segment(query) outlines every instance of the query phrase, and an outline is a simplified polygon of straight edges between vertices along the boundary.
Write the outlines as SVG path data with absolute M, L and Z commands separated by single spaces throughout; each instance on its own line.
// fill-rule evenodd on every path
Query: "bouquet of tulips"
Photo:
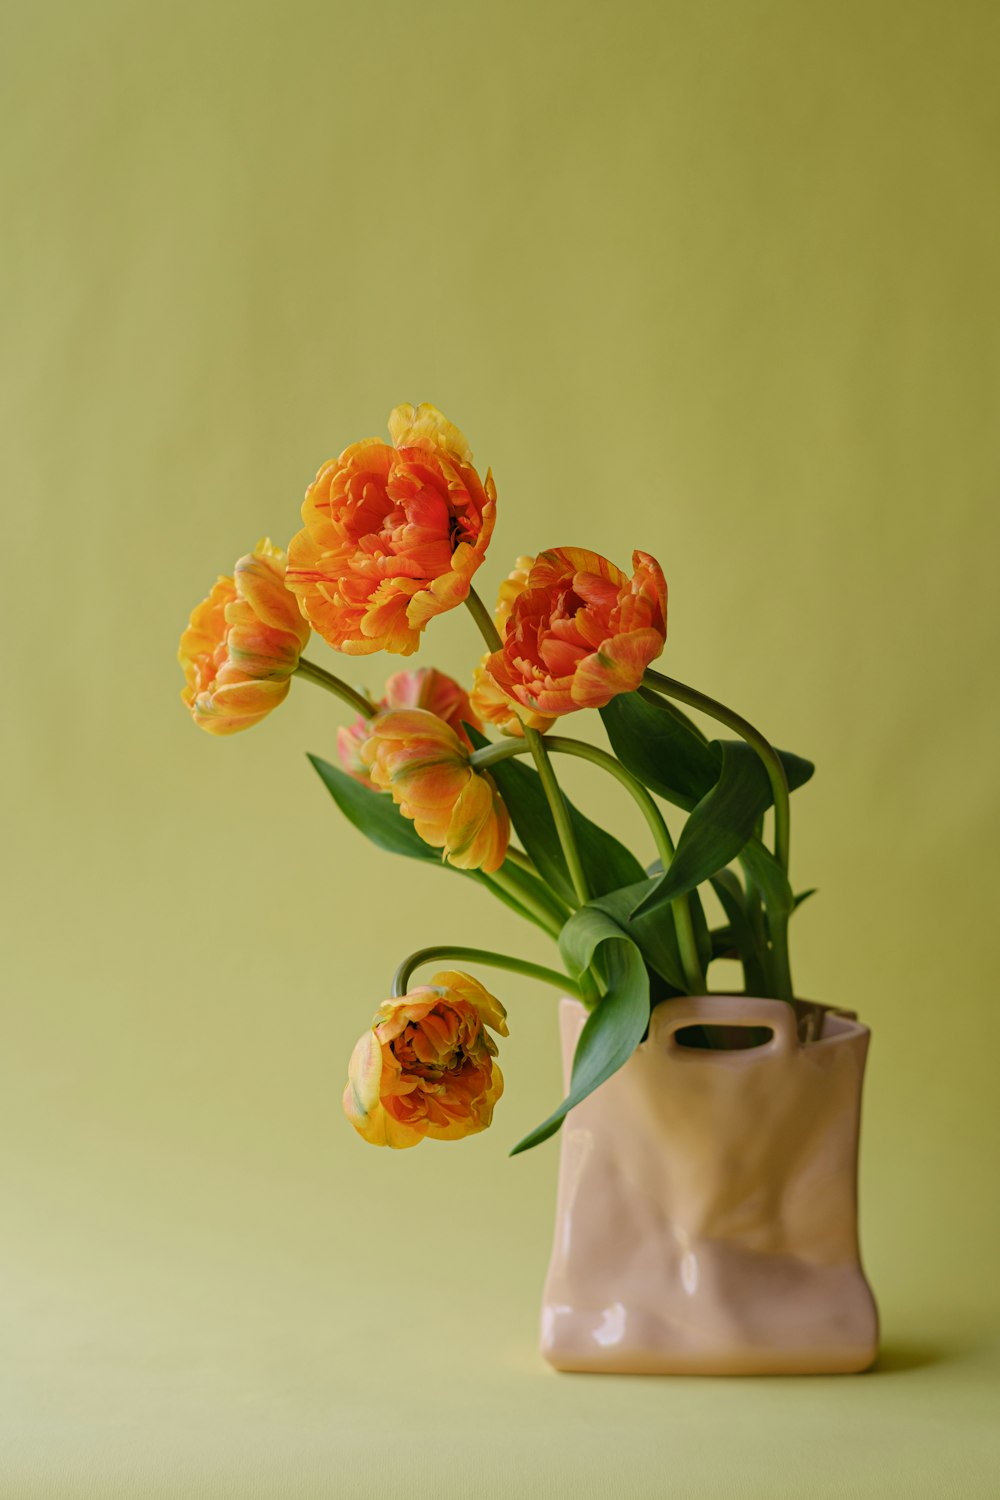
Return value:
M 651 1008 L 681 994 L 706 994 L 708 967 L 720 957 L 740 960 L 745 994 L 793 1001 L 787 926 L 796 901 L 789 883 L 789 793 L 812 775 L 811 763 L 776 749 L 744 718 L 706 695 L 652 669 L 666 640 L 667 588 L 660 565 L 649 553 L 633 552 L 631 576 L 592 551 L 562 546 L 515 560 L 491 615 L 472 586 L 492 538 L 498 497 L 491 473 L 481 479 L 464 435 L 431 405 L 399 406 L 389 416 L 390 441 L 361 440 L 322 467 L 305 494 L 301 528 L 284 553 L 263 540 L 195 608 L 180 643 L 184 701 L 198 726 L 220 736 L 252 727 L 284 701 L 294 676 L 332 692 L 353 715 L 338 731 L 339 768 L 313 755 L 312 763 L 345 818 L 379 847 L 468 877 L 553 938 L 562 969 L 467 945 L 426 948 L 406 957 L 350 1060 L 344 1112 L 366 1142 L 398 1148 L 463 1137 L 487 1128 L 503 1086 L 494 1034 L 507 1035 L 505 1007 L 463 968 L 443 967 L 422 984 L 412 979 L 426 965 L 484 965 L 527 975 L 579 999 L 589 1012 L 575 1055 L 568 1097 L 513 1150 L 534 1146 L 557 1131 L 567 1112 L 624 1064 L 647 1032 Z M 394 673 L 377 703 L 303 654 L 312 632 L 345 655 L 414 654 L 434 617 L 463 604 L 483 639 L 469 690 L 434 668 Z M 617 781 L 644 817 L 652 843 L 643 860 L 568 802 L 554 767 L 564 755 L 586 759 Z M 600 712 L 610 750 L 553 731 L 556 722 L 588 709 Z M 731 732 L 725 739 L 709 739 L 677 705 L 693 707 Z M 701 897 L 710 884 L 726 920 L 711 928 Z M 657 798 L 686 813 L 675 839 Z M 767 809 L 773 809 L 773 838 L 764 842 Z M 798 1005 L 800 1027 L 809 1026 L 810 1008 Z

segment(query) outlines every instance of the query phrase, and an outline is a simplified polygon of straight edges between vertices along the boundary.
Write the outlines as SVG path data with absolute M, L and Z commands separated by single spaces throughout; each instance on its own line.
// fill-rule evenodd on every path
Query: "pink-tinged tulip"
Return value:
M 254 551 L 238 560 L 232 577 L 220 577 L 205 600 L 193 609 L 188 626 L 182 635 L 178 655 L 187 681 L 181 695 L 196 724 L 208 732 L 221 735 L 237 732 L 257 723 L 283 701 L 311 630 L 285 584 L 285 555 L 265 538 Z
M 632 579 L 600 555 L 579 548 L 559 548 L 540 553 L 511 608 L 502 649 L 489 657 L 487 670 L 501 691 L 528 709 L 548 715 L 560 715 L 581 708 L 600 708 L 616 695 L 637 689 L 650 662 L 661 654 L 666 638 L 667 587 L 658 562 L 646 553 L 634 551 Z
M 469 697 L 461 686 L 448 675 L 433 668 L 421 668 L 398 672 L 387 680 L 384 695 L 378 706 L 380 710 L 420 708 L 434 714 L 451 726 L 470 752 L 472 746 L 462 726 L 463 722 L 481 730 L 481 721 L 471 706 Z M 337 738 L 339 755 L 344 769 L 358 780 L 369 786 L 373 785 L 360 755 L 361 748 L 370 734 L 369 720 L 359 717 L 351 726 L 339 728 Z
M 498 1048 L 486 1028 L 508 1036 L 504 1006 L 470 975 L 447 970 L 434 976 L 433 982 L 382 1004 L 370 1028 L 354 1047 L 343 1102 L 346 1115 L 362 1137 L 371 1144 L 400 1149 L 417 1145 L 424 1139 L 457 1140 L 487 1128 L 503 1088 L 502 1074 L 495 1061 Z
M 462 603 L 484 558 L 495 522 L 496 490 L 489 472 L 483 482 L 472 464 L 472 453 L 463 434 L 430 404 L 397 406 L 389 416 L 390 446 L 376 439 L 360 441 L 323 466 L 306 494 L 302 510 L 303 528 L 289 546 L 288 584 L 299 596 L 303 613 L 332 647 L 349 654 L 369 654 L 380 649 L 406 655 L 416 651 L 422 631 L 431 618 Z
M 522 737 L 524 724 L 541 733 L 547 732 L 555 722 L 554 717 L 537 713 L 508 696 L 491 676 L 488 669 L 489 657 L 488 652 L 475 670 L 470 701 L 480 718 L 505 734 Z M 518 556 L 514 569 L 500 585 L 494 616 L 494 622 L 499 635 L 503 639 L 513 605 L 525 588 L 536 559 L 529 556 Z
M 431 847 L 442 849 L 448 862 L 461 869 L 480 869 L 487 873 L 498 870 L 505 857 L 510 831 L 508 813 L 490 776 L 471 767 L 469 752 L 453 729 L 438 716 L 422 709 L 387 711 L 371 720 L 369 736 L 359 754 L 374 786 L 390 792 L 405 817 L 412 819 L 417 833 Z

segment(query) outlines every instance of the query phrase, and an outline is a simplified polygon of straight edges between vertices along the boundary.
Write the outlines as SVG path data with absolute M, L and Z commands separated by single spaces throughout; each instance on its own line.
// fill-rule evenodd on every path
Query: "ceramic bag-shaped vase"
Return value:
M 800 1044 L 791 1007 L 775 1000 L 712 996 L 677 998 L 654 1007 L 647 1039 L 615 1075 L 572 1111 L 563 1125 L 555 1239 L 543 1302 L 542 1353 L 557 1370 L 676 1374 L 830 1373 L 860 1371 L 874 1362 L 878 1339 L 877 1308 L 860 1264 L 857 1227 L 857 1168 L 861 1089 L 870 1032 L 858 1022 L 826 1013 L 820 1039 Z M 676 1033 L 697 1024 L 768 1028 L 773 1035 L 761 1045 L 737 1050 L 703 1050 L 680 1045 Z M 560 1020 L 566 1077 L 587 1012 L 577 1001 L 561 1002 Z

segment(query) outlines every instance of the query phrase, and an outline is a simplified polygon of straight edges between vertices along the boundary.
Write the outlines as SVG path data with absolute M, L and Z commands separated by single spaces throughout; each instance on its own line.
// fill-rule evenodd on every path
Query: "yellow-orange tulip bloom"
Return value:
M 522 704 L 508 695 L 493 678 L 488 669 L 489 653 L 486 653 L 475 671 L 470 701 L 480 719 L 509 735 L 523 737 L 523 725 L 542 733 L 547 732 L 555 722 L 555 716 L 544 715 Z M 514 568 L 500 586 L 493 621 L 502 640 L 513 605 L 526 586 L 535 558 L 519 555 Z
M 435 714 L 421 709 L 387 711 L 371 720 L 369 736 L 359 754 L 374 786 L 390 792 L 405 817 L 412 819 L 417 833 L 431 847 L 443 849 L 446 860 L 458 868 L 494 871 L 504 862 L 510 831 L 508 813 L 490 776 L 471 767 L 469 751 L 452 728 Z
M 491 1122 L 494 1107 L 503 1090 L 502 1074 L 495 1061 L 498 1048 L 486 1028 L 508 1036 L 505 1011 L 501 1003 L 471 976 L 454 970 L 436 973 L 431 984 L 418 987 L 402 997 L 383 1002 L 370 1028 L 355 1046 L 349 1065 L 349 1080 L 343 1097 L 344 1113 L 368 1143 L 400 1149 L 417 1145 L 424 1139 L 457 1140 L 485 1129 Z
M 489 658 L 488 671 L 503 692 L 534 711 L 558 716 L 580 708 L 599 708 L 619 694 L 638 688 L 647 665 L 663 651 L 667 626 L 667 586 L 660 566 L 650 554 L 634 551 L 632 579 L 605 558 L 580 548 L 555 548 L 540 554 L 531 568 L 525 585 L 513 601 L 501 649 Z
M 384 695 L 378 706 L 380 710 L 419 708 L 435 714 L 453 728 L 464 745 L 471 751 L 472 746 L 462 726 L 467 723 L 480 730 L 481 724 L 464 689 L 448 675 L 433 668 L 406 669 L 393 675 L 386 682 Z M 338 730 L 338 750 L 342 765 L 349 774 L 368 785 L 372 785 L 366 766 L 360 757 L 361 748 L 370 735 L 370 721 L 359 716 L 353 724 Z
M 302 510 L 303 528 L 289 546 L 288 584 L 298 595 L 306 617 L 331 646 L 350 654 L 368 654 L 381 649 L 405 655 L 417 650 L 421 632 L 432 617 L 461 603 L 469 592 L 472 576 L 484 558 L 495 520 L 496 490 L 489 472 L 483 482 L 472 464 L 472 453 L 463 434 L 430 404 L 397 406 L 388 418 L 392 447 L 374 438 L 357 443 L 323 466 L 307 492 Z
M 238 560 L 232 577 L 220 576 L 207 598 L 192 611 L 188 627 L 182 635 L 178 655 L 186 680 L 181 696 L 198 726 L 213 734 L 230 734 L 253 726 L 283 701 L 311 630 L 284 582 L 285 555 L 265 538 L 254 551 Z

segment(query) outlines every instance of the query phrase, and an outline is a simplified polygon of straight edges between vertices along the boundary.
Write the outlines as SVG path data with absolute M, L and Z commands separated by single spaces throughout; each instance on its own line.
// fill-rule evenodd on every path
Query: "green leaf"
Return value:
M 691 809 L 717 780 L 719 772 L 719 757 L 697 727 L 678 709 L 656 693 L 641 691 L 617 695 L 600 711 L 612 748 L 620 761 L 651 790 L 684 809 Z
M 562 853 L 557 831 L 537 772 L 516 758 L 493 763 L 488 769 L 501 794 L 521 843 L 542 876 L 562 899 L 575 904 L 576 897 Z M 643 878 L 643 870 L 638 860 L 615 838 L 583 815 L 566 799 L 584 870 L 592 894 L 600 895 Z M 489 743 L 485 738 L 470 730 L 476 749 Z
M 534 914 L 480 871 L 462 870 L 445 862 L 440 852 L 424 842 L 388 794 L 371 789 L 319 757 L 310 755 L 309 759 L 343 813 L 353 825 L 378 847 L 390 853 L 421 860 L 474 880 L 520 916 L 541 926 Z M 545 884 L 506 860 L 502 868 L 510 881 L 535 897 L 536 901 L 550 911 L 557 926 L 565 920 L 565 912 L 552 897 Z
M 679 839 L 675 856 L 655 892 L 646 898 L 645 909 L 656 909 L 690 891 L 728 865 L 740 852 L 753 835 L 757 820 L 771 803 L 771 787 L 764 765 L 754 750 L 742 740 L 712 742 L 722 756 L 718 779 L 689 815 Z M 780 751 L 791 784 L 800 785 L 813 772 L 810 762 Z
M 440 866 L 443 862 L 441 852 L 430 847 L 419 837 L 410 821 L 405 818 L 389 795 L 369 788 L 319 757 L 310 754 L 308 758 L 337 804 L 348 820 L 374 844 L 390 853 L 403 855 Z
M 759 943 L 746 909 L 744 892 L 736 875 L 731 870 L 722 870 L 711 881 L 729 922 L 729 931 L 743 968 L 747 992 L 752 995 L 766 996 L 768 992 L 768 983 Z
M 584 906 L 568 920 L 559 943 L 568 966 L 578 974 L 590 966 L 599 947 L 609 986 L 587 1019 L 576 1048 L 569 1093 L 558 1109 L 513 1148 L 511 1156 L 531 1148 L 557 1132 L 566 1114 L 624 1065 L 640 1042 L 648 1025 L 650 1006 L 648 974 L 636 944 L 605 913 Z
M 697 887 L 736 857 L 753 833 L 760 809 L 761 775 L 767 780 L 758 757 L 751 751 L 749 756 L 740 753 L 741 742 L 724 742 L 721 747 L 722 759 L 718 780 L 696 806 L 685 823 L 678 841 L 675 855 L 663 877 L 635 913 L 660 908 Z
M 492 893 L 522 914 L 531 916 L 530 905 L 532 900 L 548 912 L 556 928 L 560 928 L 567 918 L 566 908 L 551 892 L 546 883 L 508 859 L 503 863 L 501 870 L 507 884 L 516 887 L 517 894 L 524 893 L 527 905 L 520 905 L 516 894 L 506 891 L 495 885 L 491 876 L 479 871 L 463 872 L 474 876 L 490 887 Z
M 653 792 L 689 811 L 708 794 L 721 775 L 722 741 L 709 742 L 689 718 L 663 696 L 644 690 L 618 696 L 599 711 L 617 758 Z M 791 792 L 810 780 L 815 768 L 812 762 L 789 752 L 779 751 Z M 760 815 L 772 804 L 770 784 L 762 763 L 751 747 L 739 739 L 740 753 L 753 757 L 759 770 Z
M 795 902 L 789 881 L 779 862 L 758 838 L 749 840 L 739 857 L 748 881 L 757 888 L 771 918 L 788 917 L 794 908 Z
M 630 913 L 657 884 L 657 880 L 643 880 L 596 898 L 581 910 L 595 909 L 609 916 L 638 946 L 646 962 L 673 987 L 683 993 L 686 987 L 672 916 L 659 912 L 633 920 Z

